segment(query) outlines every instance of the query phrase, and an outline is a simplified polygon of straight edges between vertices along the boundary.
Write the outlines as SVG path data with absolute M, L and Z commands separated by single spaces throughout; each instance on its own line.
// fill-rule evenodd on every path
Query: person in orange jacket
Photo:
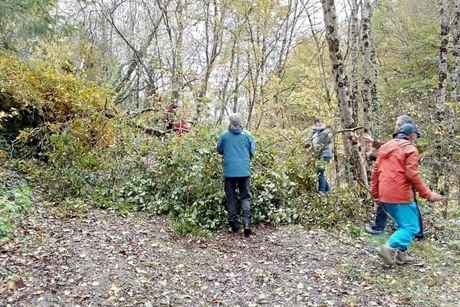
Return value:
M 419 216 L 414 199 L 413 187 L 419 193 L 421 197 L 433 202 L 446 199 L 439 194 L 431 191 L 425 184 L 422 179 L 419 172 L 419 155 L 417 149 L 414 144 L 419 135 L 417 128 L 412 124 L 404 124 L 400 128 L 394 139 L 381 146 L 377 155 L 377 160 L 374 166 L 371 179 L 371 191 L 375 202 L 382 206 L 385 211 L 395 222 L 397 226 L 397 230 L 393 233 L 384 245 L 380 247 L 379 254 L 387 265 L 399 264 L 404 264 L 411 261 L 406 252 L 410 246 L 415 236 L 420 230 L 420 225 Z
M 383 206 L 376 205 L 376 211 L 374 223 L 365 225 L 365 229 L 367 233 L 374 235 L 379 235 L 383 233 L 386 226 L 388 217 L 384 210 L 383 211 Z M 363 142 L 366 149 L 366 158 L 370 161 L 376 161 L 378 149 L 382 146 L 385 142 L 375 140 L 368 134 L 363 135 Z M 407 114 L 403 114 L 396 118 L 395 127 L 393 136 L 394 138 L 398 134 L 399 130 L 403 124 L 413 124 L 417 128 L 416 124 L 412 117 L 408 116 Z M 424 236 L 423 221 L 422 216 L 414 193 L 414 201 L 417 205 L 418 212 L 420 223 L 420 232 L 416 235 L 416 239 L 423 239 L 425 235 Z

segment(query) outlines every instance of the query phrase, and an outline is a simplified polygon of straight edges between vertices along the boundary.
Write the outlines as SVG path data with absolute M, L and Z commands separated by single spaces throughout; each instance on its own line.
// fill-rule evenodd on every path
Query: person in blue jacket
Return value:
M 243 214 L 244 236 L 248 237 L 252 234 L 251 227 L 251 196 L 250 187 L 251 165 L 251 160 L 254 156 L 256 148 L 255 140 L 249 132 L 243 129 L 240 118 L 238 114 L 234 114 L 230 116 L 230 122 L 228 130 L 220 136 L 217 145 L 217 152 L 223 156 L 224 176 L 224 187 L 227 201 L 228 219 L 229 224 L 233 233 L 238 233 L 240 229 L 239 215 L 242 208 Z M 240 200 L 241 206 L 239 205 Z

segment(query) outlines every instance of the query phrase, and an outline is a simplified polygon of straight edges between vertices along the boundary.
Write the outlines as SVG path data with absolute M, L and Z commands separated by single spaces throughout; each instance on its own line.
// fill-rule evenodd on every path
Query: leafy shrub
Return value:
M 38 61 L 26 64 L 11 56 L 0 54 L 0 122 L 12 129 L 15 140 L 13 144 L 16 152 L 24 152 L 23 158 L 34 156 L 39 159 L 18 160 L 16 166 L 48 191 L 49 197 L 61 206 L 63 216 L 79 216 L 87 211 L 88 205 L 104 208 L 114 208 L 122 212 L 136 210 L 169 215 L 177 232 L 183 234 L 187 233 L 202 234 L 222 227 L 226 222 L 226 216 L 221 157 L 216 152 L 215 147 L 219 131 L 211 128 L 197 126 L 187 135 L 160 138 L 143 135 L 117 114 L 111 103 L 110 91 L 89 82 L 84 81 L 60 68 Z M 255 133 L 258 150 L 253 162 L 252 189 L 252 210 L 254 223 L 270 223 L 275 225 L 293 223 L 330 227 L 344 221 L 355 220 L 364 216 L 365 211 L 353 189 L 332 193 L 328 198 L 318 198 L 316 191 L 316 177 L 314 156 L 304 149 L 304 138 L 300 130 L 266 130 Z M 12 131 L 4 128 L 0 135 L 6 135 Z
M 129 182 L 144 172 L 140 152 L 141 148 L 134 149 L 134 144 L 125 144 L 125 140 L 136 141 L 132 131 L 128 129 L 114 128 L 116 132 L 116 145 L 103 149 L 96 147 L 88 147 L 75 135 L 67 131 L 54 134 L 49 137 L 49 148 L 46 153 L 47 161 L 33 160 L 16 160 L 16 168 L 24 173 L 29 175 L 29 179 L 46 188 L 50 200 L 58 202 L 67 202 L 70 197 L 84 199 L 88 204 L 103 208 L 115 207 L 123 200 L 119 196 L 124 185 L 129 185 Z
M 4 53 L 0 53 L 0 134 L 5 135 L 11 141 L 15 141 L 19 147 L 23 149 L 28 145 L 32 148 L 32 153 L 48 150 L 50 136 L 64 132 L 78 138 L 80 145 L 89 148 L 100 147 L 107 147 L 113 144 L 114 135 L 112 119 L 110 119 L 116 112 L 112 105 L 111 92 L 107 89 L 82 79 L 62 68 L 54 67 L 43 61 L 37 60 L 24 62 L 15 57 Z M 26 156 L 30 156 L 31 152 L 22 151 Z
M 59 200 L 64 209 L 69 209 L 68 216 L 79 215 L 87 210 L 83 203 L 103 208 L 114 208 L 122 212 L 134 210 L 169 216 L 176 231 L 180 234 L 203 234 L 221 228 L 226 222 L 225 197 L 223 187 L 222 159 L 215 150 L 218 133 L 215 129 L 202 127 L 180 137 L 172 136 L 163 139 L 142 136 L 124 126 L 120 126 L 116 133 L 117 137 L 114 145 L 103 150 L 88 150 L 71 134 L 62 133 L 51 136 L 51 151 L 47 154 L 50 158 L 48 164 L 21 162 L 19 167 L 45 186 L 54 200 Z M 257 145 L 257 152 L 253 162 L 252 189 L 252 211 L 254 223 L 270 223 L 274 225 L 299 223 L 310 226 L 331 227 L 339 223 L 355 221 L 366 216 L 367 210 L 353 189 L 335 191 L 326 198 L 320 198 L 316 192 L 315 162 L 310 153 L 304 149 L 301 132 L 294 130 L 270 130 L 255 134 Z M 146 169 L 144 157 L 148 157 L 149 164 Z
M 32 204 L 32 193 L 30 187 L 24 184 L 22 184 L 17 187 L 7 187 L 3 185 L 0 185 L 0 238 L 4 237 L 10 234 L 14 228 L 15 223 L 17 222 L 19 218 L 29 210 Z
M 155 159 L 151 171 L 135 179 L 123 187 L 122 199 L 141 210 L 147 210 L 157 214 L 167 214 L 173 219 L 175 228 L 180 233 L 200 233 L 217 229 L 223 226 L 226 221 L 225 200 L 223 188 L 223 175 L 221 158 L 215 151 L 215 146 L 218 135 L 213 129 L 202 128 L 180 137 L 171 137 L 161 146 L 152 148 Z M 320 198 L 316 192 L 316 177 L 313 158 L 303 147 L 302 134 L 297 130 L 286 131 L 274 130 L 255 134 L 258 148 L 253 164 L 252 187 L 253 196 L 252 203 L 253 222 L 258 223 L 284 224 L 299 223 L 329 227 L 344 221 L 354 220 L 364 217 L 367 211 L 365 207 L 358 202 L 355 194 L 349 191 L 340 191 L 333 193 L 327 198 Z

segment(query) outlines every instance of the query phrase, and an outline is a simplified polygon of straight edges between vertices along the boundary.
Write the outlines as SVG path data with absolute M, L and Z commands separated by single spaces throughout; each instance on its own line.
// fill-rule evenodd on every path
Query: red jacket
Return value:
M 418 167 L 419 165 L 419 155 L 417 149 L 409 140 L 394 139 L 381 146 L 378 152 L 377 159 L 372 172 L 371 183 L 372 197 L 380 202 L 387 203 L 403 203 L 412 202 L 414 199 L 413 187 L 424 199 L 429 199 L 432 193 L 428 187 L 424 183 L 419 173 Z
M 176 135 L 181 135 L 190 131 L 191 127 L 190 124 L 183 120 L 181 120 L 175 123 L 174 124 L 174 130 L 176 133 Z

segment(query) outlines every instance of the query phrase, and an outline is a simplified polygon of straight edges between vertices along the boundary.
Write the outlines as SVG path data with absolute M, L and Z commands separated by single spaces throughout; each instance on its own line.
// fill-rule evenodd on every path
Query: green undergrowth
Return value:
M 55 204 L 63 216 L 74 217 L 85 213 L 90 206 L 101 208 L 112 208 L 123 214 L 137 210 L 170 217 L 175 230 L 180 234 L 205 234 L 221 228 L 226 224 L 225 199 L 223 189 L 222 164 L 221 157 L 214 151 L 219 131 L 215 129 L 205 127 L 199 128 L 181 137 L 171 136 L 161 140 L 155 137 L 144 136 L 119 124 L 115 145 L 103 150 L 90 151 L 78 145 L 78 140 L 69 134 L 54 135 L 49 139 L 53 149 L 47 154 L 48 162 L 33 160 L 16 160 L 15 167 L 27 174 L 32 181 L 46 189 L 48 200 Z M 274 225 L 291 224 L 301 224 L 309 226 L 332 227 L 345 221 L 363 221 L 368 212 L 366 202 L 355 189 L 338 190 L 323 198 L 316 194 L 316 177 L 313 158 L 303 147 L 301 131 L 285 131 L 274 130 L 255 134 L 258 148 L 253 164 L 252 187 L 252 210 L 254 223 L 269 223 Z
M 148 135 L 138 126 L 149 126 L 151 122 L 125 116 L 114 105 L 110 90 L 81 79 L 59 65 L 53 65 L 39 59 L 24 62 L 10 55 L 0 53 L 0 140 L 0 159 L 21 172 L 34 184 L 45 191 L 44 200 L 53 206 L 59 215 L 70 218 L 84 215 L 90 207 L 115 209 L 122 214 L 138 211 L 169 216 L 176 231 L 180 234 L 205 234 L 225 226 L 226 216 L 221 158 L 216 152 L 215 147 L 220 130 L 213 127 L 195 126 L 191 132 L 182 136 L 168 135 L 160 137 Z M 266 129 L 256 132 L 257 152 L 252 167 L 252 208 L 254 223 L 269 223 L 275 225 L 298 223 L 309 226 L 331 227 L 349 221 L 362 221 L 368 210 L 366 197 L 353 186 L 335 191 L 325 198 L 320 198 L 316 192 L 316 174 L 313 154 L 304 148 L 306 136 L 299 130 Z
M 0 168 L 0 174 L 2 178 L 0 182 L 0 239 L 9 236 L 15 228 L 15 226 L 25 214 L 29 211 L 32 206 L 32 192 L 30 187 L 25 182 L 7 184 L 7 181 L 9 176 L 6 171 Z

